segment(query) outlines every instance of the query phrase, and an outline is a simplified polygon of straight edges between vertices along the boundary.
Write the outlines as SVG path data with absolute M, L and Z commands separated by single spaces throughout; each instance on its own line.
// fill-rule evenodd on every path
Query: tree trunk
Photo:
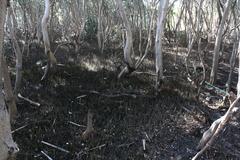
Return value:
M 160 84 L 160 83 L 163 79 L 163 68 L 162 51 L 162 39 L 164 31 L 164 23 L 166 16 L 166 14 L 168 7 L 169 0 L 161 0 L 159 5 L 158 14 L 157 23 L 157 27 L 155 43 L 155 48 L 156 64 L 155 63 L 157 76 L 156 83 L 156 90 Z
M 50 68 L 52 64 L 56 64 L 56 62 L 57 62 L 55 57 L 51 51 L 49 38 L 48 34 L 47 25 L 49 18 L 50 8 L 50 4 L 49 0 L 45 0 L 45 8 L 44 15 L 42 19 L 42 28 L 43 38 L 45 49 L 45 54 L 46 54 L 48 58 L 47 67 L 45 68 L 45 72 L 41 80 L 44 80 L 47 76 L 50 70 Z
M 222 37 L 223 32 L 224 28 L 224 25 L 228 15 L 230 8 L 232 0 L 231 2 L 231 0 L 227 0 L 226 5 L 225 3 L 225 8 L 222 18 L 221 22 L 219 26 L 218 31 L 216 38 L 214 50 L 213 55 L 213 60 L 211 73 L 210 78 L 210 83 L 214 83 L 216 79 L 218 66 L 219 60 L 219 53 Z
M 141 65 L 143 61 L 146 57 L 148 53 L 149 47 L 150 49 L 151 37 L 151 33 L 153 26 L 153 22 L 155 11 L 155 7 L 153 3 L 152 9 L 153 7 L 154 9 L 152 11 L 150 19 L 150 22 L 148 30 L 148 35 L 146 47 L 144 53 L 144 55 L 137 61 L 136 66 L 135 68 L 138 69 L 140 65 Z
M 14 50 L 16 57 L 16 77 L 14 91 L 15 95 L 17 95 L 21 86 L 22 76 L 22 53 L 20 49 L 20 47 L 17 41 L 16 36 L 15 30 L 16 26 L 16 21 L 17 23 L 15 16 L 11 7 L 9 7 L 8 10 L 9 11 L 8 14 L 9 14 L 8 25 L 9 28 L 12 41 Z
M 118 9 L 123 21 L 124 26 L 126 29 L 126 43 L 124 49 L 124 60 L 127 66 L 127 67 L 124 68 L 118 76 L 118 78 L 122 78 L 121 77 L 124 73 L 128 73 L 134 70 L 134 66 L 133 62 L 131 58 L 132 49 L 133 45 L 133 41 L 131 27 L 126 15 L 126 13 L 125 13 L 122 0 L 116 0 L 116 2 Z
M 238 51 L 237 50 L 238 54 L 239 63 L 238 72 L 238 77 L 237 90 L 237 95 L 239 98 L 240 94 L 240 40 L 239 38 Z
M 38 1 L 37 0 L 35 5 L 37 6 L 36 15 L 37 25 L 36 26 L 36 30 L 37 34 L 36 32 L 37 39 L 37 43 L 40 44 L 42 35 L 41 32 L 41 25 L 40 20 L 41 22 L 40 17 L 40 13 L 39 15 L 40 9 L 40 5 Z
M 6 63 L 5 57 L 3 55 L 2 60 L 2 70 L 4 81 L 4 86 L 5 98 L 6 104 L 7 104 L 10 115 L 11 122 L 14 122 L 15 118 L 16 120 L 17 113 L 17 109 L 16 105 L 15 96 L 13 93 L 13 92 L 10 76 L 8 69 L 8 67 Z
M 97 33 L 98 45 L 99 49 L 101 52 L 102 54 L 103 50 L 103 33 L 102 18 L 102 6 L 103 0 L 100 0 L 98 3 L 98 19 L 97 17 L 98 21 L 98 25 L 97 29 L 98 27 Z
M 7 111 L 2 90 L 3 86 L 2 75 L 2 69 L 0 69 L 0 160 L 6 160 L 11 158 L 18 150 L 17 145 L 14 143 L 11 132 L 10 119 L 8 111 Z M 6 14 L 7 1 L 5 0 L 1 0 L 0 5 L 0 49 L 0 68 L 4 67 L 2 65 L 3 48 L 4 32 L 4 25 Z

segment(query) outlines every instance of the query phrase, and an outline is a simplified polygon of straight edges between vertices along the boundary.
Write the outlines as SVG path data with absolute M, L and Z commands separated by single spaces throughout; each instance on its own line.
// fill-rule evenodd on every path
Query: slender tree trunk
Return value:
M 163 79 L 163 68 L 162 51 L 162 39 L 164 31 L 164 22 L 166 17 L 166 13 L 168 8 L 169 0 L 161 0 L 159 6 L 158 12 L 157 25 L 157 29 L 155 43 L 155 48 L 156 64 L 155 63 L 157 76 L 156 83 L 156 90 L 159 87 L 160 83 Z
M 16 77 L 14 90 L 15 96 L 19 93 L 19 90 L 21 86 L 22 76 L 22 53 L 20 49 L 20 47 L 17 41 L 15 32 L 16 28 L 16 26 L 15 22 L 17 22 L 14 15 L 11 7 L 9 7 L 8 10 L 9 11 L 8 14 L 9 14 L 8 25 L 9 28 L 12 41 L 14 50 L 16 57 Z
M 97 33 L 98 45 L 99 49 L 101 52 L 102 53 L 103 53 L 104 45 L 103 46 L 104 41 L 103 30 L 103 21 L 102 23 L 103 14 L 102 16 L 103 8 L 102 10 L 103 0 L 99 0 L 98 5 L 98 19 L 97 17 L 98 21 L 98 29 Z
M 237 97 L 239 97 L 240 95 L 240 40 L 239 38 L 238 51 L 237 50 L 238 54 L 239 63 L 238 72 L 238 77 L 237 90 Z
M 4 86 L 5 98 L 6 104 L 7 104 L 10 116 L 11 122 L 14 122 L 16 118 L 17 114 L 17 110 L 15 98 L 16 97 L 13 93 L 12 85 L 11 83 L 10 74 L 8 70 L 8 67 L 6 63 L 5 57 L 3 55 L 2 60 L 2 70 L 4 81 Z
M 118 76 L 118 78 L 121 78 L 123 74 L 131 72 L 134 70 L 134 66 L 133 62 L 131 58 L 132 49 L 133 45 L 133 41 L 131 27 L 126 15 L 126 13 L 125 13 L 122 0 L 116 0 L 116 2 L 118 9 L 123 21 L 124 26 L 126 29 L 126 43 L 124 49 L 124 60 L 127 66 L 124 68 Z
M 10 119 L 8 111 L 7 111 L 4 99 L 4 96 L 2 91 L 3 87 L 2 75 L 2 69 L 0 69 L 0 160 L 6 160 L 11 158 L 18 150 L 17 146 L 14 142 L 12 137 L 11 130 Z M 3 48 L 4 32 L 4 25 L 6 14 L 7 0 L 1 0 L 0 3 L 0 47 L 0 68 L 4 67 L 2 65 Z
M 216 38 L 214 50 L 213 55 L 213 60 L 211 72 L 210 79 L 210 83 L 214 83 L 216 79 L 218 66 L 219 60 L 219 53 L 222 37 L 223 32 L 224 28 L 224 25 L 228 15 L 230 8 L 232 0 L 231 2 L 231 0 L 227 0 L 222 18 L 222 19 L 219 26 L 218 31 Z
M 238 44 L 239 46 L 238 42 L 239 38 L 238 36 L 239 32 L 238 35 L 236 32 L 238 32 L 238 31 L 235 31 L 236 37 L 235 39 L 236 41 L 234 42 L 233 49 L 230 60 L 230 69 L 227 83 L 226 84 L 226 92 L 229 92 L 231 88 L 232 76 L 235 65 L 237 54 Z
M 151 14 L 149 27 L 148 30 L 148 35 L 146 47 L 144 53 L 144 55 L 137 61 L 136 65 L 136 69 L 138 69 L 140 65 L 141 65 L 143 61 L 146 57 L 148 53 L 149 47 L 150 49 L 151 37 L 151 33 L 153 26 L 153 22 L 155 11 L 155 9 L 153 5 L 153 7 L 154 9 L 153 9 Z
M 47 25 L 49 18 L 50 8 L 50 4 L 49 0 L 45 0 L 45 10 L 44 15 L 42 19 L 42 28 L 43 38 L 45 49 L 45 54 L 46 54 L 48 58 L 47 67 L 45 68 L 45 72 L 41 80 L 44 80 L 47 76 L 50 70 L 51 65 L 56 64 L 56 62 L 57 62 L 55 57 L 51 51 L 49 38 L 48 34 Z
M 40 17 L 40 12 L 39 14 L 40 10 L 40 5 L 38 1 L 37 0 L 35 5 L 37 6 L 36 9 L 37 7 L 36 14 L 36 19 L 37 23 L 36 28 L 37 32 L 36 30 L 37 34 L 36 32 L 37 39 L 37 43 L 40 44 L 41 40 L 41 35 L 42 37 L 41 30 L 41 25 L 40 20 L 41 22 Z

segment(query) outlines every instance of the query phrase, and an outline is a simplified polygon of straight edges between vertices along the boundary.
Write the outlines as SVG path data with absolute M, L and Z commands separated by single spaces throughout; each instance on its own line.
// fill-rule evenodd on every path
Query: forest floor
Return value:
M 40 106 L 35 106 L 23 100 L 19 99 L 17 104 L 19 115 L 13 127 L 13 136 L 20 149 L 17 160 L 43 160 L 48 159 L 40 151 L 44 152 L 55 160 L 102 159 L 116 160 L 133 159 L 138 160 L 142 159 L 161 160 L 165 159 L 180 160 L 190 159 L 196 153 L 195 149 L 204 131 L 210 126 L 214 119 L 225 113 L 227 107 L 217 108 L 210 108 L 211 103 L 213 107 L 221 97 L 208 87 L 204 89 L 199 101 L 195 100 L 196 91 L 187 80 L 185 70 L 181 56 L 179 56 L 177 65 L 173 66 L 174 55 L 171 48 L 166 49 L 164 56 L 164 73 L 167 79 L 157 97 L 154 93 L 154 76 L 147 74 L 137 74 L 117 80 L 122 58 L 122 50 L 109 49 L 105 51 L 104 55 L 99 54 L 97 48 L 82 47 L 78 54 L 65 47 L 60 47 L 56 54 L 59 65 L 53 70 L 50 77 L 44 82 L 40 81 L 42 74 L 41 63 L 44 58 L 43 49 L 31 47 L 28 57 L 24 55 L 22 95 L 41 104 Z M 240 129 L 239 120 L 235 119 L 226 128 L 211 148 L 203 155 L 202 159 L 230 159 L 240 159 Z M 93 111 L 95 135 L 87 140 L 83 140 L 81 136 L 86 128 L 88 108 Z M 139 71 L 154 71 L 153 53 L 150 53 Z M 225 66 L 220 64 L 220 76 L 218 82 L 225 82 L 229 68 L 221 68 Z M 46 142 L 55 145 L 69 151 L 68 153 L 44 144 Z M 8 61 L 14 67 L 13 60 L 9 54 Z M 215 101 L 208 100 L 205 104 L 206 98 L 211 95 Z M 236 86 L 237 73 L 234 73 L 234 86 Z M 146 150 L 143 149 L 143 141 L 146 141 Z M 221 83 L 217 86 L 221 89 Z

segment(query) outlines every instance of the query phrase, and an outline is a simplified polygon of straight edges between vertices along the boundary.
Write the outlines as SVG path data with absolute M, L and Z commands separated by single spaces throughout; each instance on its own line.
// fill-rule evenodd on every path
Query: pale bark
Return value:
M 218 29 L 218 33 L 217 34 L 214 48 L 213 57 L 212 70 L 211 68 L 210 82 L 213 84 L 214 83 L 216 79 L 218 66 L 219 60 L 219 53 L 222 37 L 223 32 L 224 28 L 224 25 L 228 15 L 230 8 L 232 0 L 231 2 L 231 0 L 227 0 L 222 18 Z
M 16 75 L 14 91 L 15 95 L 17 95 L 21 86 L 22 76 L 22 53 L 20 49 L 20 47 L 17 41 L 16 36 L 15 30 L 16 30 L 16 22 L 15 13 L 14 15 L 11 7 L 9 7 L 8 9 L 9 13 L 8 11 L 9 16 L 8 21 L 8 26 L 9 28 L 12 41 L 14 50 L 16 57 Z
M 102 8 L 103 0 L 99 0 L 98 5 L 98 19 L 97 17 L 98 21 L 98 28 L 97 33 L 98 45 L 99 49 L 101 52 L 102 54 L 103 52 L 103 48 L 104 50 L 103 45 L 103 32 L 102 17 L 103 19 L 102 15 L 102 11 L 103 13 Z
M 85 4 L 86 6 L 85 0 L 82 0 L 82 3 L 79 2 L 81 1 L 72 1 L 71 5 L 70 9 L 71 7 L 72 18 L 73 24 L 74 22 L 73 30 L 76 35 L 74 37 L 75 52 L 77 53 L 79 51 L 79 47 L 81 35 L 84 29 L 85 25 L 85 15 L 86 17 L 85 8 Z
M 91 138 L 91 135 L 92 137 L 94 132 L 93 123 L 93 114 L 91 110 L 89 108 L 87 116 L 87 127 L 85 131 L 83 132 L 82 137 L 84 140 Z
M 36 32 L 37 39 L 37 43 L 40 44 L 42 35 L 41 32 L 41 23 L 40 16 L 39 11 L 40 13 L 40 5 L 38 1 L 37 0 L 35 5 L 37 6 L 36 15 L 37 24 L 36 25 L 36 30 L 37 34 Z
M 239 63 L 238 72 L 238 77 L 237 90 L 237 95 L 239 98 L 240 94 L 240 39 L 239 41 L 238 48 L 238 52 L 237 50 L 238 54 Z
M 49 0 L 45 0 L 45 8 L 44 15 L 42 19 L 42 28 L 43 38 L 45 49 L 45 54 L 47 55 L 48 59 L 47 67 L 45 68 L 45 72 L 42 78 L 42 80 L 46 78 L 49 72 L 51 65 L 56 64 L 56 62 L 57 62 L 55 57 L 51 51 L 49 38 L 48 33 L 47 24 L 48 24 L 50 9 L 50 4 Z
M 2 69 L 0 69 L 0 160 L 6 160 L 12 157 L 18 150 L 17 146 L 14 142 L 12 137 L 11 130 L 10 119 L 9 114 L 6 108 L 6 106 L 4 100 L 4 96 L 2 90 L 3 86 L 2 75 Z M 0 5 L 0 49 L 0 68 L 4 67 L 2 65 L 3 48 L 4 32 L 4 25 L 6 14 L 7 1 L 5 0 L 1 0 Z
M 155 4 L 153 3 L 151 16 L 150 18 L 150 22 L 148 30 L 148 35 L 146 47 L 144 53 L 144 55 L 137 61 L 136 65 L 136 69 L 138 69 L 140 65 L 141 65 L 143 61 L 146 57 L 148 53 L 150 47 L 151 39 L 151 33 L 153 26 L 153 21 L 155 12 L 155 8 L 154 6 Z
M 7 64 L 6 63 L 5 57 L 3 55 L 2 60 L 2 70 L 4 81 L 4 86 L 5 98 L 6 104 L 7 104 L 10 116 L 11 123 L 12 122 L 14 122 L 16 118 L 17 114 L 16 100 L 14 99 L 16 99 L 14 93 L 13 95 L 13 90 L 10 77 L 10 73 L 9 73 Z
M 164 32 L 164 23 L 166 16 L 167 11 L 169 2 L 169 0 L 161 0 L 159 5 L 158 14 L 157 23 L 157 27 L 155 43 L 155 48 L 156 64 L 155 63 L 157 76 L 156 83 L 156 87 L 157 89 L 160 83 L 163 79 L 163 68 L 162 51 L 162 39 Z
M 237 40 L 234 42 L 233 49 L 230 60 L 230 69 L 227 83 L 226 84 L 226 92 L 229 92 L 231 87 L 232 78 L 233 72 L 235 65 L 237 54 L 238 44 L 239 46 L 238 42 L 237 42 L 239 38 L 237 32 L 239 31 L 235 31 L 236 36 L 235 40 Z
M 229 121 L 233 115 L 237 111 L 239 110 L 239 104 L 240 98 L 239 96 L 237 97 L 230 97 L 230 99 L 236 98 L 235 99 L 231 104 L 227 112 L 221 117 L 213 122 L 209 129 L 206 131 L 204 133 L 201 140 L 200 141 L 198 147 L 197 145 L 197 149 L 201 149 L 200 150 L 192 159 L 192 160 L 196 160 L 198 158 L 212 145 L 214 141 L 224 128 Z
M 192 24 L 192 27 L 190 27 L 190 23 L 188 28 L 192 28 L 188 30 L 190 30 L 189 34 L 190 34 L 189 38 L 188 51 L 187 55 L 185 59 L 187 73 L 189 73 L 188 66 L 188 60 L 190 55 L 193 48 L 194 43 L 195 41 L 199 42 L 200 35 L 201 31 L 200 31 L 203 25 L 201 22 L 202 17 L 202 13 L 201 15 L 202 10 L 203 0 L 201 0 L 199 4 L 196 16 L 195 30 L 194 28 L 194 24 Z M 187 7 L 186 5 L 189 14 L 189 18 L 190 18 L 189 22 L 191 21 L 191 14 L 190 9 L 188 4 Z
M 128 73 L 132 71 L 130 70 L 134 70 L 134 66 L 133 62 L 131 58 L 133 44 L 133 40 L 131 28 L 130 24 L 128 20 L 124 9 L 122 0 L 115 0 L 120 14 L 123 21 L 124 26 L 126 30 L 126 41 L 124 49 L 124 60 L 127 66 L 127 67 L 124 68 L 118 76 L 118 78 L 122 78 L 121 77 L 124 73 Z

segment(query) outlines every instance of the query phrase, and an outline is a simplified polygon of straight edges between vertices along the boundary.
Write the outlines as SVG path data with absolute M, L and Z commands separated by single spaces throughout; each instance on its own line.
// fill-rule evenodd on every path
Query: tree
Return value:
M 224 25 L 228 15 L 232 1 L 231 0 L 227 0 L 222 18 L 221 17 L 221 22 L 219 26 L 217 34 L 214 48 L 213 56 L 212 69 L 211 68 L 210 82 L 213 84 L 214 83 L 216 79 L 219 60 L 219 53 L 222 37 L 222 36 L 224 29 Z
M 43 74 L 42 80 L 44 80 L 47 76 L 49 72 L 51 65 L 55 64 L 57 62 L 55 57 L 51 51 L 49 38 L 48 34 L 47 25 L 49 19 L 50 7 L 50 2 L 49 0 L 45 0 L 45 10 L 44 15 L 42 19 L 42 28 L 43 38 L 45 49 L 45 53 L 47 56 L 48 60 L 47 65 L 45 69 L 44 76 Z
M 18 150 L 16 143 L 14 142 L 12 137 L 11 130 L 10 119 L 8 111 L 7 111 L 4 99 L 4 96 L 2 91 L 3 87 L 2 74 L 3 76 L 2 69 L 0 69 L 0 160 L 6 160 L 12 157 Z M 1 7 L 0 14 L 0 68 L 2 68 L 2 62 L 3 50 L 4 30 L 4 25 L 6 14 L 7 0 L 1 0 L 0 3 L 0 9 Z
M 155 64 L 157 76 L 156 81 L 156 89 L 158 88 L 160 84 L 163 79 L 163 67 L 162 48 L 162 40 L 164 29 L 164 22 L 165 20 L 168 7 L 169 0 L 161 0 L 159 6 L 158 11 L 157 28 L 155 43 L 155 48 L 156 64 Z
M 116 0 L 116 3 L 120 14 L 123 21 L 124 26 L 126 31 L 126 41 L 124 49 L 124 60 L 127 66 L 124 68 L 118 76 L 118 78 L 121 78 L 123 74 L 132 72 L 134 69 L 135 68 L 133 62 L 131 58 L 132 49 L 133 45 L 133 39 L 132 35 L 131 26 L 128 20 L 124 9 L 122 0 Z

